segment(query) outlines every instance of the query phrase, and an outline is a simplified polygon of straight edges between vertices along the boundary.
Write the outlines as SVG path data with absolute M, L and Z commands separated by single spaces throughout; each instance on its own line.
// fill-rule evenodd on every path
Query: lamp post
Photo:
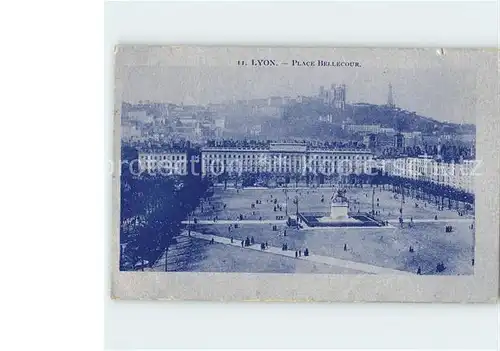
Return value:
M 299 228 L 299 198 L 298 196 L 295 196 L 294 201 L 293 201 L 296 206 L 296 224 L 298 230 Z
M 375 188 L 372 188 L 372 215 L 375 215 L 375 209 L 374 202 Z
M 403 212 L 404 196 L 404 186 L 405 185 L 401 184 L 401 198 L 400 211 L 401 217 L 403 216 Z
M 284 190 L 286 199 L 285 206 L 285 215 L 288 216 L 288 188 L 287 190 L 286 186 Z

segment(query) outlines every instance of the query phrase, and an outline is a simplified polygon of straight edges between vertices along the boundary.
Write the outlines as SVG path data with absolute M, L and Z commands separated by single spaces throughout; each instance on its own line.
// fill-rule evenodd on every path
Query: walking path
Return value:
M 333 257 L 316 255 L 310 255 L 308 256 L 302 256 L 298 259 L 325 264 L 332 266 L 349 269 L 371 274 L 384 274 L 413 275 L 413 273 L 405 271 L 398 270 L 376 266 L 347 260 L 338 259 Z M 262 250 L 259 243 L 243 248 L 241 245 L 241 241 L 235 239 L 232 244 L 230 238 L 219 236 L 204 234 L 191 231 L 191 237 L 209 241 L 213 240 L 218 243 L 251 250 L 283 256 L 291 258 L 295 258 L 295 251 L 283 251 L 281 248 L 269 246 L 266 250 Z M 188 236 L 187 232 L 185 231 L 180 235 Z
M 393 225 L 381 226 L 332 226 L 328 226 L 324 227 L 320 226 L 314 227 L 309 227 L 305 225 L 300 228 L 300 230 L 321 231 L 325 231 L 335 229 L 356 229 L 360 230 L 369 229 L 394 229 L 397 227 L 391 226 Z
M 454 222 L 458 223 L 463 222 L 471 222 L 475 220 L 472 218 L 448 218 L 450 219 L 443 218 L 439 218 L 436 220 L 432 218 L 433 219 L 413 219 L 413 223 L 435 223 L 450 222 Z M 399 219 L 392 219 L 387 221 L 390 223 L 399 223 Z M 403 218 L 405 223 L 409 223 L 411 221 L 407 218 Z
M 211 220 L 197 220 L 197 224 L 285 224 L 287 220 L 265 220 L 267 219 L 260 220 L 221 220 L 223 219 L 215 221 Z M 183 223 L 181 224 L 190 224 L 188 223 L 194 224 L 194 222 L 193 221 L 189 222 L 185 220 L 181 222 Z
M 221 219 L 214 222 L 213 220 L 197 220 L 197 224 L 202 224 L 206 225 L 215 224 L 281 224 L 285 224 L 287 220 L 271 220 L 267 219 L 259 220 L 223 220 Z M 413 219 L 413 223 L 450 223 L 465 223 L 474 221 L 474 218 L 439 218 L 436 220 L 432 218 L 430 219 Z M 384 228 L 384 227 L 347 227 L 341 227 L 344 228 L 369 229 L 378 228 Z M 399 223 L 399 219 L 391 219 L 387 221 L 390 223 Z M 194 224 L 194 222 L 185 220 L 181 224 Z M 410 221 L 408 218 L 404 218 L 405 223 L 409 223 Z M 389 226 L 385 228 L 394 228 L 395 227 Z M 315 227 L 310 229 L 317 229 Z M 324 229 L 326 227 L 320 227 Z
M 227 186 L 225 190 L 242 190 L 240 191 L 249 190 L 282 190 L 287 189 L 288 191 L 301 190 L 307 190 L 314 191 L 312 190 L 333 189 L 337 189 L 338 187 L 334 185 L 330 186 L 314 187 L 301 186 L 295 187 L 296 186 L 290 187 L 257 187 L 259 186 L 251 187 L 236 188 L 233 186 Z M 225 188 L 223 187 L 225 186 L 216 184 L 215 183 L 214 188 Z

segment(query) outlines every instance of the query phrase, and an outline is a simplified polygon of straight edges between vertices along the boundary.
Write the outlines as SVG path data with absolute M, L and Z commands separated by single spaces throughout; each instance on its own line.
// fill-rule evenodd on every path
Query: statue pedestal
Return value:
M 344 220 L 349 218 L 348 215 L 348 204 L 346 203 L 332 203 L 331 206 L 330 218 L 333 220 Z

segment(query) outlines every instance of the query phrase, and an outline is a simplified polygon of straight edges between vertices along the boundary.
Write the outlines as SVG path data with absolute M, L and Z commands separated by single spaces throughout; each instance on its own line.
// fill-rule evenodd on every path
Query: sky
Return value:
M 345 84 L 347 91 L 346 98 L 348 102 L 364 102 L 378 104 L 387 103 L 389 82 L 393 87 L 393 98 L 397 106 L 440 121 L 448 121 L 458 123 L 475 123 L 476 115 L 476 101 L 481 98 L 477 82 L 478 66 L 473 64 L 471 59 L 464 60 L 460 58 L 449 64 L 439 59 L 416 57 L 412 60 L 408 55 L 398 57 L 370 56 L 368 60 L 365 55 L 352 55 L 341 59 L 361 62 L 361 68 L 305 67 L 238 67 L 234 65 L 204 65 L 128 64 L 120 66 L 117 74 L 123 85 L 117 92 L 121 95 L 122 101 L 136 103 L 140 100 L 190 104 L 200 104 L 215 103 L 236 99 L 264 98 L 271 96 L 281 96 L 316 95 L 321 85 L 328 87 L 332 84 Z M 386 59 L 392 63 L 387 65 Z

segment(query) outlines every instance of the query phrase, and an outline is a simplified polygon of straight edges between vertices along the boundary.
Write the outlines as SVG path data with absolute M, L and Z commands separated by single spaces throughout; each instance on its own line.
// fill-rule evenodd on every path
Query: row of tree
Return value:
M 421 155 L 425 155 L 439 157 L 444 162 L 455 162 L 457 163 L 465 159 L 473 159 L 475 156 L 473 146 L 462 143 L 460 145 L 456 145 L 449 143 L 445 143 L 439 148 L 435 145 L 426 144 L 422 145 L 408 146 L 402 149 L 394 147 L 386 147 L 381 150 L 381 156 L 385 158 L 392 158 L 402 154 L 411 157 L 417 157 Z
M 199 204 L 202 197 L 209 196 L 210 185 L 208 180 L 189 175 L 185 176 L 168 177 L 144 173 L 139 176 L 134 175 L 125 165 L 121 172 L 120 240 L 121 247 L 120 264 L 121 270 L 133 270 L 137 268 L 152 267 L 165 253 L 165 260 L 169 247 L 176 242 L 175 238 L 183 228 L 182 222 Z
M 333 185 L 338 183 L 362 186 L 365 184 L 370 185 L 378 185 L 383 187 L 387 186 L 397 192 L 405 192 L 411 196 L 439 204 L 444 208 L 445 204 L 451 209 L 454 202 L 458 207 L 458 203 L 473 205 L 475 199 L 473 194 L 461 189 L 424 180 L 412 179 L 395 176 L 380 172 L 372 174 L 362 173 L 355 173 L 345 174 L 333 173 L 329 174 L 306 172 L 306 174 L 288 172 L 279 174 L 270 172 L 253 172 L 233 173 L 225 172 L 216 178 L 216 182 L 223 184 L 227 187 L 228 183 L 232 183 L 235 188 L 240 186 L 247 187 L 258 185 L 266 186 L 275 185 L 291 185 L 297 187 L 299 183 L 304 183 L 308 186 L 313 184 L 318 185 L 322 185 L 326 184 Z
M 224 184 L 225 189 L 230 184 L 235 187 L 249 187 L 258 185 L 267 186 L 271 184 L 280 185 L 295 185 L 296 187 L 300 184 L 313 185 L 322 185 L 324 184 L 333 185 L 337 183 L 352 184 L 371 184 L 373 176 L 366 173 L 354 174 L 356 173 L 346 174 L 334 173 L 308 172 L 303 173 L 297 172 L 268 172 L 264 171 L 250 172 L 230 172 L 226 171 L 213 179 L 215 183 Z
M 442 184 L 432 182 L 425 180 L 413 179 L 390 175 L 381 172 L 373 177 L 373 184 L 390 187 L 397 192 L 406 192 L 407 195 L 429 201 L 438 204 L 442 207 L 446 206 L 451 209 L 454 203 L 458 207 L 460 203 L 464 204 L 466 208 L 471 208 L 475 201 L 475 196 L 467 191 Z

